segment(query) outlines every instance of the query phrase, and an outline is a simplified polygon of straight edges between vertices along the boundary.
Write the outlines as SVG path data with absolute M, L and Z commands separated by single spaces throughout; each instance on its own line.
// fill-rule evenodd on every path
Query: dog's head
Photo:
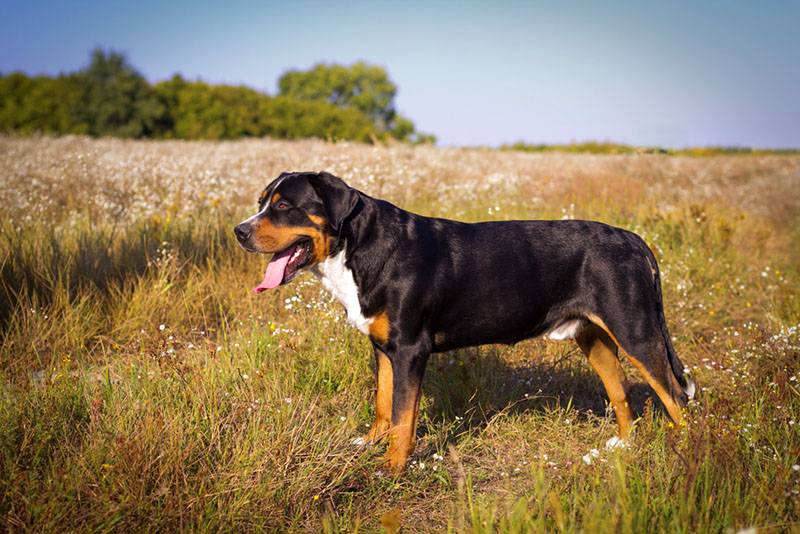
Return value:
M 348 186 L 340 179 L 328 173 L 297 172 L 281 174 L 262 191 L 258 201 L 258 212 L 235 227 L 234 232 L 241 246 L 247 251 L 274 255 L 269 263 L 263 281 L 253 290 L 258 293 L 289 282 L 301 271 L 323 261 L 333 253 L 332 248 L 344 222 L 357 206 L 359 199 L 357 192 Z

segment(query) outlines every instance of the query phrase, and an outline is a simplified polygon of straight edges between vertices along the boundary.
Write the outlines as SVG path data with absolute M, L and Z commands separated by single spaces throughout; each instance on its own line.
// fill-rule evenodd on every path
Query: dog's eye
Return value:
M 276 208 L 280 210 L 285 210 L 290 208 L 291 207 L 289 203 L 285 201 L 281 200 L 276 204 Z

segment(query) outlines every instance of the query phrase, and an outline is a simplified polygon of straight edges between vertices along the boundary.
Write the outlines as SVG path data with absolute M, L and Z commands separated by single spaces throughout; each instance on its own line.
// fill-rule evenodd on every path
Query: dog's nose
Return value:
M 243 242 L 250 238 L 251 232 L 251 228 L 249 224 L 245 223 L 241 223 L 234 228 L 234 232 L 237 238 L 241 242 Z

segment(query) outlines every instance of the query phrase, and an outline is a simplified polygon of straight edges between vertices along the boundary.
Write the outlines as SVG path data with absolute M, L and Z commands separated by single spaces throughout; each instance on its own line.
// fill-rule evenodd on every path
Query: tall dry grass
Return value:
M 0 176 L 4 198 L 0 237 L 0 512 L 7 530 L 372 530 L 401 524 L 405 530 L 536 531 L 718 531 L 758 526 L 768 531 L 797 530 L 800 483 L 800 338 L 800 272 L 800 156 L 735 156 L 692 158 L 649 155 L 596 156 L 256 140 L 222 143 L 0 138 Z M 407 475 L 400 480 L 378 475 L 380 450 L 355 451 L 349 444 L 371 418 L 371 350 L 362 336 L 345 324 L 341 311 L 309 276 L 261 297 L 250 294 L 266 260 L 243 253 L 231 240 L 231 226 L 254 209 L 258 190 L 280 171 L 327 169 L 368 193 L 421 213 L 470 220 L 529 218 L 592 218 L 639 232 L 655 250 L 662 267 L 667 318 L 677 349 L 701 387 L 700 398 L 689 407 L 687 428 L 673 429 L 635 372 L 626 366 L 639 419 L 633 446 L 620 452 L 592 451 L 615 432 L 602 387 L 573 345 L 534 340 L 511 347 L 487 346 L 433 357 L 425 384 L 417 454 Z

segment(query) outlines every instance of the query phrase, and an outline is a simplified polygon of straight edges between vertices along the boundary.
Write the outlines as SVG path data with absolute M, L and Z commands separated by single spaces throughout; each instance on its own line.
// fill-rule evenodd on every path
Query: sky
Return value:
M 558 143 L 593 140 L 674 147 L 719 145 L 773 148 L 800 148 L 800 1 L 671 1 L 433 2 L 284 2 L 109 0 L 74 1 L 2 0 L 0 7 L 0 73 L 20 70 L 34 75 L 74 71 L 87 64 L 90 50 L 98 46 L 125 52 L 131 63 L 151 81 L 166 79 L 175 73 L 216 83 L 242 84 L 275 94 L 279 76 L 288 69 L 306 69 L 319 62 L 351 63 L 360 60 L 384 66 L 399 89 L 396 104 L 399 111 L 413 120 L 419 130 L 437 135 L 440 145 L 495 146 L 509 142 Z

